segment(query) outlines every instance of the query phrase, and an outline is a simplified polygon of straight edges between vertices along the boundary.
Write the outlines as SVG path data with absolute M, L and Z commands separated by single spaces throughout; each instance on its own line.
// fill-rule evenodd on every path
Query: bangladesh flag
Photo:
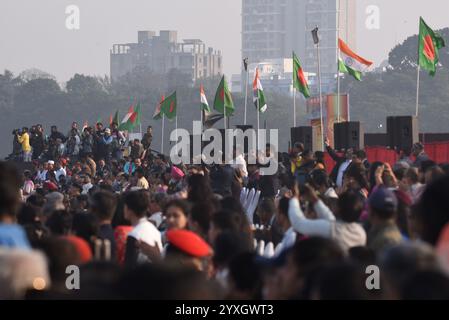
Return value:
M 133 123 L 131 119 L 134 113 L 134 107 L 135 106 L 131 105 L 128 111 L 125 116 L 122 120 L 119 126 L 119 130 L 124 131 L 130 131 L 134 128 Z
M 226 115 L 227 116 L 231 116 L 235 110 L 231 94 L 229 90 L 228 85 L 226 81 L 224 74 L 223 76 L 217 89 L 217 90 L 214 101 L 214 108 L 219 112 Z
M 162 118 L 163 113 L 161 111 L 161 105 L 164 100 L 165 100 L 165 96 L 163 95 L 162 94 L 160 102 L 157 105 L 155 111 L 153 115 L 153 120 L 158 120 Z
M 418 56 L 419 66 L 424 69 L 428 71 L 431 76 L 434 76 L 436 72 L 436 67 L 438 63 L 439 59 L 439 54 L 438 50 L 446 46 L 443 38 L 438 34 L 433 31 L 425 22 L 421 16 L 420 20 L 419 43 L 419 49 Z
M 200 92 L 201 106 L 202 110 L 207 112 L 211 112 L 207 99 L 206 95 L 205 94 L 203 85 L 201 84 L 200 88 Z
M 112 118 L 112 114 L 110 117 L 110 125 L 111 127 L 112 123 L 116 123 L 118 125 L 120 124 L 119 115 L 119 111 L 117 110 Z
M 177 107 L 177 103 L 176 90 L 174 93 L 165 99 L 161 102 L 161 112 L 170 120 L 174 119 L 176 117 Z
M 140 102 L 139 102 L 136 107 L 135 111 L 131 118 L 133 125 L 133 127 L 141 124 L 141 106 Z
M 253 95 L 254 93 L 253 101 L 255 105 L 259 112 L 263 113 L 266 111 L 267 107 L 266 101 L 261 82 L 260 81 L 258 68 L 256 68 L 255 77 L 253 84 Z
M 293 75 L 293 82 L 294 88 L 295 88 L 303 94 L 305 98 L 309 98 L 310 96 L 310 90 L 306 79 L 305 78 L 302 67 L 301 68 L 300 62 L 298 58 L 294 52 L 293 53 L 293 68 L 294 66 Z
M 340 54 L 338 66 L 340 72 L 349 74 L 355 78 L 356 80 L 361 81 L 361 77 L 364 72 L 374 63 L 367 60 L 354 53 L 343 40 L 339 39 L 339 46 Z

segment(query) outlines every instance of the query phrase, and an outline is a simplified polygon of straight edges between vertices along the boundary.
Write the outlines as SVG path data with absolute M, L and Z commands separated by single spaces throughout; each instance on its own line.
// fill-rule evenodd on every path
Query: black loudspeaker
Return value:
M 340 123 L 334 123 L 334 149 L 339 150 L 352 148 L 353 149 L 359 150 L 364 148 L 364 134 L 363 129 L 360 122 L 342 122 Z
M 301 127 L 295 127 L 291 128 L 291 142 L 293 147 L 295 143 L 299 142 L 304 144 L 304 148 L 307 150 L 313 150 L 313 128 L 310 126 L 305 126 Z
M 398 132 L 396 124 L 397 121 L 397 117 L 389 116 L 391 117 L 387 117 L 387 146 L 394 149 L 397 145 L 398 141 L 397 137 L 398 137 L 397 131 Z
M 398 116 L 394 117 L 387 117 L 387 142 L 389 147 L 393 149 L 402 150 L 410 150 L 415 142 L 419 142 L 418 120 L 417 117 L 411 116 Z
M 343 141 L 345 140 L 345 135 L 344 130 L 345 132 L 345 125 L 344 127 L 343 123 L 334 123 L 334 148 L 335 150 L 339 150 L 344 149 L 344 145 Z

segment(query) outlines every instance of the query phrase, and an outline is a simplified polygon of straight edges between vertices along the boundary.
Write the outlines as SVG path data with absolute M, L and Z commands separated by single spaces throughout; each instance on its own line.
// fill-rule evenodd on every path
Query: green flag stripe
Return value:
M 340 72 L 349 74 L 355 78 L 356 80 L 361 81 L 362 74 L 361 72 L 351 68 L 344 64 L 344 63 L 340 58 L 339 61 L 339 65 L 338 63 L 339 71 Z

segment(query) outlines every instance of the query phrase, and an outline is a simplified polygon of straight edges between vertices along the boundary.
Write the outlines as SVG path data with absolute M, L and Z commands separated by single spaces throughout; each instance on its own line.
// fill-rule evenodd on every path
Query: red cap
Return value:
M 90 247 L 88 243 L 83 239 L 79 237 L 71 235 L 72 236 L 68 236 L 62 237 L 67 240 L 74 245 L 82 263 L 86 263 L 92 260 L 92 252 Z
M 51 181 L 47 181 L 44 183 L 44 187 L 48 189 L 50 191 L 57 191 L 58 189 L 57 185 Z
M 177 229 L 167 231 L 166 235 L 169 243 L 178 249 L 191 256 L 200 258 L 212 255 L 212 250 L 210 246 L 199 236 L 193 232 L 187 230 Z

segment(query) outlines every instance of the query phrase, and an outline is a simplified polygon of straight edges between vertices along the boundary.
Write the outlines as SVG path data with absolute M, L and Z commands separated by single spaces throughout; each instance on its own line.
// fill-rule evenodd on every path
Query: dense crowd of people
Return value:
M 13 152 L 6 162 L 0 162 L 0 299 L 239 299 L 246 300 L 267 299 L 449 299 L 449 164 L 437 164 L 427 157 L 421 144 L 417 143 L 410 152 L 404 152 L 397 163 L 369 162 L 363 150 L 333 150 L 326 140 L 326 150 L 335 162 L 334 168 L 326 168 L 323 152 L 312 152 L 297 141 L 288 153 L 279 153 L 276 175 L 260 174 L 260 165 L 246 163 L 247 155 L 235 147 L 233 164 L 199 165 L 175 165 L 165 156 L 151 149 L 153 134 L 150 126 L 142 139 L 130 140 L 113 122 L 107 129 L 100 123 L 80 130 L 75 122 L 66 136 L 54 126 L 47 137 L 41 125 L 14 131 Z M 67 271 L 70 266 L 79 266 L 79 286 L 73 286 Z M 380 272 L 371 287 L 369 277 L 374 265 Z M 17 164 L 29 166 L 20 172 Z M 273 151 L 268 144 L 266 157 Z

